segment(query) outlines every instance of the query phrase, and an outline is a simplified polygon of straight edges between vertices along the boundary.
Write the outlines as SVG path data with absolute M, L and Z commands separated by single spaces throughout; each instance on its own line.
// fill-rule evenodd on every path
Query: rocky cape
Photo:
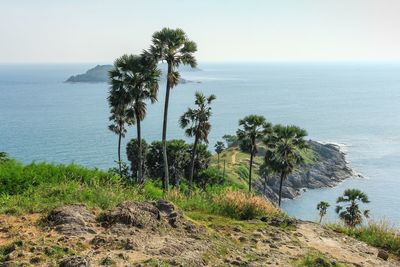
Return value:
M 342 181 L 356 175 L 353 171 L 346 160 L 345 152 L 341 151 L 339 146 L 332 144 L 325 144 L 310 140 L 308 144 L 314 155 L 314 159 L 312 163 L 304 164 L 284 181 L 282 192 L 283 199 L 284 198 L 292 199 L 298 196 L 307 189 L 315 189 L 335 186 Z M 257 180 L 254 185 L 257 192 L 264 195 L 273 202 L 277 202 L 279 189 L 280 180 L 278 176 L 267 177 L 267 186 L 264 188 L 264 179 Z
M 108 75 L 109 71 L 113 68 L 113 65 L 98 65 L 86 71 L 85 73 L 81 74 L 74 75 L 69 77 L 65 82 L 70 83 L 101 83 L 108 82 L 109 80 Z M 182 67 L 181 66 L 180 71 L 186 72 L 191 71 L 200 71 L 200 69 L 194 68 L 196 69 L 191 69 L 187 67 Z M 186 83 L 195 82 L 193 81 L 187 80 L 181 77 L 179 83 L 183 84 Z M 165 64 L 160 64 L 160 68 L 162 72 L 165 72 Z M 165 80 L 165 75 L 163 75 L 159 78 L 163 81 Z

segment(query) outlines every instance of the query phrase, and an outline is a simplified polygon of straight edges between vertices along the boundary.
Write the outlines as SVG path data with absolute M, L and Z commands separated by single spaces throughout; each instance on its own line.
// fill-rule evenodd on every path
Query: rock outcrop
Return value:
M 332 187 L 336 185 L 340 182 L 354 175 L 346 160 L 345 155 L 338 146 L 331 144 L 324 144 L 310 140 L 308 143 L 310 148 L 314 154 L 314 159 L 312 163 L 304 164 L 284 181 L 282 192 L 283 198 L 293 199 L 308 189 L 314 189 L 328 187 Z M 264 181 L 259 180 L 255 182 L 255 188 L 260 193 L 266 195 L 266 197 L 275 202 L 277 201 L 278 197 L 280 179 L 276 176 L 266 178 L 268 187 L 264 188 Z

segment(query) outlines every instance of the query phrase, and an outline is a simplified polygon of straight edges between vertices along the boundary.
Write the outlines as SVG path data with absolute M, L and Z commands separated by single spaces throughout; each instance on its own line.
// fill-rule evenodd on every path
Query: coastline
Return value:
M 303 164 L 296 172 L 289 176 L 287 180 L 284 181 L 282 192 L 283 199 L 295 199 L 308 190 L 324 188 L 331 188 L 336 186 L 345 180 L 354 177 L 363 178 L 362 174 L 357 173 L 351 166 L 350 162 L 347 159 L 346 155 L 341 146 L 334 143 L 328 143 L 309 140 L 309 144 L 315 155 L 315 161 L 309 164 Z M 272 202 L 276 202 L 278 198 L 279 186 L 279 177 L 273 176 L 268 178 L 267 185 L 265 192 L 263 181 L 257 181 L 255 187 L 258 193 L 263 195 Z

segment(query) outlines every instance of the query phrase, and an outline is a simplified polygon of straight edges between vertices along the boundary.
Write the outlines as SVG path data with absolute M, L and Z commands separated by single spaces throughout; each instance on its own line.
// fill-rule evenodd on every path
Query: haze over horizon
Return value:
M 188 0 L 183 3 L 178 0 L 164 1 L 160 0 L 140 1 L 117 0 L 112 2 L 103 0 L 71 1 L 18 1 L 4 0 L 0 5 L 0 32 L 3 42 L 0 42 L 0 63 L 80 63 L 99 62 L 110 63 L 117 57 L 125 53 L 139 53 L 150 45 L 152 33 L 164 27 L 181 28 L 198 44 L 197 58 L 201 62 L 254 62 L 287 61 L 392 61 L 400 60 L 400 17 L 397 12 L 400 8 L 400 1 L 392 0 L 383 1 L 371 0 L 330 1 L 304 0 L 262 1 L 258 0 L 242 1 L 237 0 L 203 1 Z

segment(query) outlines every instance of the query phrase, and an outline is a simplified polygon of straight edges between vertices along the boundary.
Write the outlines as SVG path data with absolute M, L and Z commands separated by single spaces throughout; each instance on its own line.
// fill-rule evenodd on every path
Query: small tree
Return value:
M 267 122 L 263 116 L 254 115 L 250 115 L 245 117 L 239 121 L 239 127 L 240 127 L 237 131 L 237 135 L 242 144 L 244 143 L 249 144 L 250 161 L 249 164 L 249 192 L 251 191 L 252 185 L 252 173 L 253 159 L 257 152 L 257 141 L 261 140 L 269 133 L 271 128 L 271 124 Z
M 180 120 L 180 124 L 181 128 L 185 129 L 185 134 L 189 137 L 194 137 L 194 144 L 192 148 L 191 157 L 191 164 L 189 178 L 189 194 L 191 194 L 193 188 L 192 187 L 194 172 L 194 167 L 197 148 L 198 143 L 205 142 L 207 145 L 208 141 L 208 136 L 211 129 L 210 119 L 211 115 L 211 105 L 212 101 L 216 99 L 215 95 L 211 95 L 207 97 L 203 94 L 199 92 L 196 92 L 195 97 L 195 102 L 196 108 L 190 108 L 181 116 Z
M 320 218 L 319 223 L 321 223 L 324 216 L 326 215 L 327 211 L 327 210 L 330 206 L 330 204 L 328 202 L 322 201 L 321 202 L 317 204 L 317 209 L 319 212 Z
M 127 109 L 125 105 L 121 105 L 117 106 L 111 107 L 111 115 L 109 119 L 112 123 L 108 126 L 109 130 L 118 135 L 118 167 L 120 176 L 122 177 L 122 172 L 121 151 L 121 139 L 125 137 L 126 131 L 127 133 L 126 125 L 131 125 L 134 121 L 131 117 L 130 113 Z
M 138 175 L 139 171 L 138 167 L 139 157 L 139 144 L 137 139 L 133 137 L 127 145 L 126 149 L 127 157 L 131 164 L 131 168 L 132 175 L 136 182 L 141 182 Z M 147 175 L 147 168 L 146 159 L 148 151 L 148 146 L 147 142 L 143 139 L 141 141 L 142 148 L 141 151 L 143 160 L 141 161 L 142 167 L 143 175 Z
M 343 220 L 345 224 L 351 227 L 355 227 L 363 222 L 363 216 L 369 219 L 369 210 L 360 211 L 359 203 L 365 203 L 365 204 L 370 202 L 367 195 L 361 191 L 357 189 L 348 189 L 344 191 L 343 196 L 338 197 L 336 203 L 343 203 L 343 206 L 339 205 L 336 206 L 336 213 L 338 213 L 339 217 Z
M 306 131 L 296 126 L 291 126 L 275 125 L 273 129 L 273 133 L 268 135 L 265 141 L 267 148 L 265 159 L 265 164 L 276 173 L 280 174 L 279 196 L 278 205 L 281 205 L 283 183 L 287 178 L 296 168 L 305 161 L 301 152 L 308 147 L 305 138 L 307 135 Z
M 217 153 L 217 157 L 218 157 L 217 161 L 218 171 L 220 168 L 220 154 L 224 151 L 225 147 L 225 145 L 222 141 L 218 141 L 215 145 L 214 148 L 215 146 L 215 152 Z
M 0 150 L 0 163 L 3 162 L 5 162 L 9 160 L 8 154 L 4 152 L 1 152 Z

